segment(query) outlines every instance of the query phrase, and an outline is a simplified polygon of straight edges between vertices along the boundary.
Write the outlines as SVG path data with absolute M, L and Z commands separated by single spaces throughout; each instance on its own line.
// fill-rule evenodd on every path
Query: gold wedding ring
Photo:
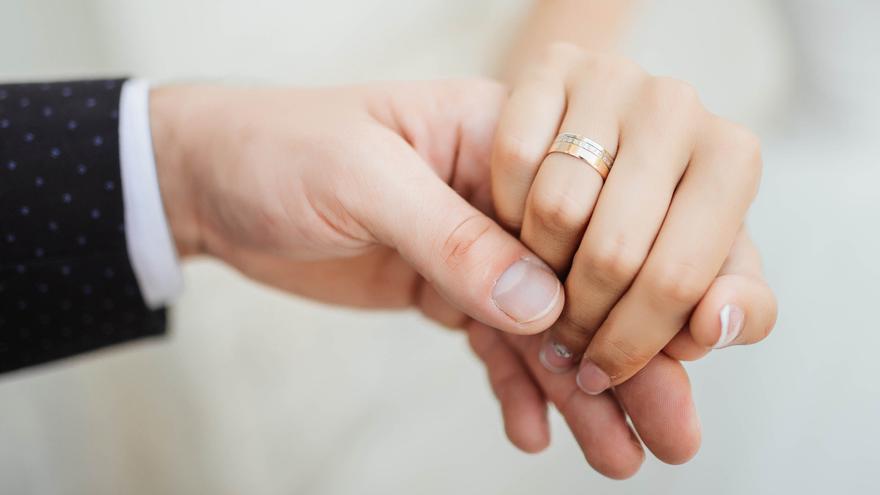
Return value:
M 582 160 L 592 167 L 605 181 L 614 163 L 614 157 L 605 150 L 605 148 L 598 143 L 588 138 L 572 133 L 564 132 L 559 134 L 548 152 L 550 154 L 555 152 L 564 153 Z

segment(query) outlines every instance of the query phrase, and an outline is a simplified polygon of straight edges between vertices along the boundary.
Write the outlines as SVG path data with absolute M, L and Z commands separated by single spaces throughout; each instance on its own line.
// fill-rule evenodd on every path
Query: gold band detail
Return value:
M 607 179 L 611 167 L 607 164 L 608 162 L 598 154 L 579 145 L 574 143 L 556 140 L 551 147 L 547 154 L 558 152 L 566 154 L 582 160 L 592 167 L 601 177 L 603 180 Z

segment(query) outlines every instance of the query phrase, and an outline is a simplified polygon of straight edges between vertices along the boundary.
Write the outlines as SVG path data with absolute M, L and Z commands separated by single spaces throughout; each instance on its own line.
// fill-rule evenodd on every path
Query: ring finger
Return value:
M 582 159 L 566 153 L 550 152 L 545 157 L 532 184 L 527 198 L 521 235 L 521 240 L 559 274 L 564 275 L 570 267 L 572 258 L 580 242 L 604 182 L 603 172 L 608 173 L 604 163 L 597 157 L 587 154 Z M 588 136 L 602 144 L 610 155 L 615 155 L 618 139 L 618 126 L 616 116 L 621 112 L 614 100 L 598 97 L 600 93 L 589 91 L 579 91 L 571 96 L 566 113 L 559 132 Z M 586 159 L 595 159 L 596 169 Z

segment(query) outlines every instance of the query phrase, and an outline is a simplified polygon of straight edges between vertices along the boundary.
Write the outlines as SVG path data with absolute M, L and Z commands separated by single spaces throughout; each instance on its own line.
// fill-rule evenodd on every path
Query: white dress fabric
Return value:
M 749 222 L 765 256 L 768 277 L 780 296 L 781 315 L 776 333 L 760 346 L 723 350 L 689 367 L 704 430 L 704 445 L 696 459 L 682 467 L 669 467 L 649 458 L 638 477 L 624 483 L 610 481 L 589 470 L 559 417 L 553 416 L 554 445 L 539 457 L 518 453 L 505 440 L 498 412 L 481 369 L 460 335 L 434 327 L 415 314 L 366 313 L 319 306 L 260 287 L 210 261 L 185 266 L 186 292 L 174 309 L 172 335 L 164 341 L 105 352 L 65 364 L 0 379 L 0 493 L 28 494 L 209 493 L 219 494 L 672 493 L 688 494 L 871 493 L 880 431 L 878 291 L 880 245 L 877 149 L 879 60 L 871 48 L 880 45 L 880 4 L 871 0 L 742 1 L 658 0 L 641 12 L 626 43 L 626 51 L 652 70 L 694 81 L 711 109 L 759 129 L 765 137 L 765 181 Z M 2 77 L 117 70 L 155 79 L 199 79 L 302 84 L 333 84 L 380 79 L 454 77 L 489 74 L 530 1 L 387 0 L 326 2 L 155 0 L 148 2 L 29 0 L 2 9 L 24 12 L 14 21 L 0 19 L 0 55 L 9 62 Z M 46 40 L 59 46 L 60 53 L 41 47 Z M 71 39 L 82 40 L 83 49 L 70 48 Z M 67 24 L 52 17 L 53 12 L 64 13 Z

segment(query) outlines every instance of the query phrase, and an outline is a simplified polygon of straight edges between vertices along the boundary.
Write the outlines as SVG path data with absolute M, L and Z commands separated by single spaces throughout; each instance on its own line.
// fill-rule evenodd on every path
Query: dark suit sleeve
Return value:
M 164 333 L 165 310 L 150 310 L 144 303 L 127 254 L 119 157 L 118 116 L 122 79 L 41 84 L 0 85 L 0 373 L 61 358 L 134 339 Z

